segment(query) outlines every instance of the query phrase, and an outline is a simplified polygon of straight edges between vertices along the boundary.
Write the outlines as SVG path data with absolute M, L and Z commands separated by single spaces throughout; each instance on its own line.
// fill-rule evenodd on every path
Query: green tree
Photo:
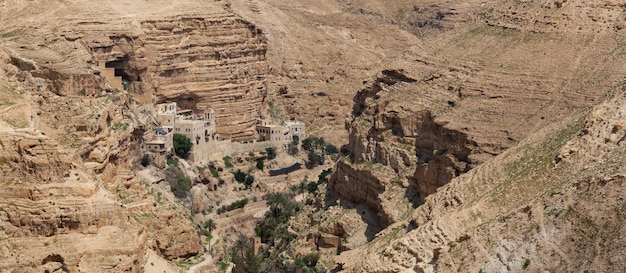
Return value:
M 225 156 L 223 159 L 224 163 L 226 168 L 232 168 L 234 166 L 232 162 L 232 158 L 229 156 Z
M 305 176 L 303 180 L 298 184 L 297 185 L 297 189 L 299 194 L 301 194 L 307 189 L 307 185 L 306 180 L 307 180 L 307 176 Z
M 210 243 L 212 235 L 212 231 L 216 228 L 216 224 L 214 220 L 213 219 L 209 219 L 203 224 L 203 228 L 208 230 L 209 232 L 210 237 L 209 238 L 209 244 L 208 242 L 209 247 L 209 251 L 211 251 L 211 245 Z
M 307 189 L 309 193 L 315 193 L 318 189 L 318 184 L 315 182 L 309 182 L 307 185 Z
M 245 173 L 239 169 L 237 169 L 237 171 L 233 173 L 235 180 L 240 183 L 244 183 L 246 179 L 246 173 Z
M 298 204 L 288 199 L 286 194 L 278 192 L 274 192 L 269 195 L 266 201 L 269 207 L 269 211 L 265 213 L 265 218 L 256 226 L 255 231 L 258 236 L 261 237 L 262 242 L 268 243 L 275 238 L 283 238 L 289 235 L 284 224 L 288 222 L 290 217 L 296 214 L 299 209 Z
M 184 135 L 175 133 L 173 137 L 173 144 L 176 155 L 183 158 L 187 158 L 189 151 L 191 151 L 193 144 L 191 140 Z
M 268 197 L 267 201 L 266 201 L 268 206 L 273 207 L 281 207 L 288 202 L 287 196 L 283 193 L 279 192 L 272 192 Z
M 329 154 L 335 154 L 339 153 L 339 151 L 337 147 L 331 144 L 326 144 L 325 149 L 325 151 Z
M 150 158 L 148 154 L 144 154 L 141 160 L 141 164 L 143 167 L 147 167 L 150 163 Z
M 272 147 L 269 147 L 265 149 L 267 153 L 267 158 L 270 160 L 275 159 L 277 154 L 276 153 L 276 148 Z
M 245 183 L 246 187 L 246 188 L 250 188 L 254 182 L 255 179 L 253 175 L 248 174 L 245 179 L 244 185 Z
M 231 251 L 231 261 L 236 265 L 233 269 L 233 273 L 256 273 L 260 271 L 261 259 L 259 256 L 254 254 L 253 247 L 248 238 L 242 235 L 235 243 Z
M 264 163 L 263 159 L 257 159 L 256 166 L 257 169 L 262 170 L 264 169 Z
M 310 151 L 312 147 L 313 142 L 311 138 L 304 138 L 306 139 L 302 140 L 302 148 L 307 151 Z
M 332 174 L 332 168 L 328 168 L 328 169 L 323 170 L 318 177 L 318 184 L 320 184 L 328 182 L 328 176 Z
M 319 165 L 325 164 L 324 163 L 324 154 L 322 151 L 316 150 L 312 150 L 308 152 L 308 160 L 306 163 L 306 167 L 310 169 L 311 169 Z

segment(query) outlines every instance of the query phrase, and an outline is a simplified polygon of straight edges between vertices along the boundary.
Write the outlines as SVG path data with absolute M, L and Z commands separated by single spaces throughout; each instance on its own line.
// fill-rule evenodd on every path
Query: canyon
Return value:
M 214 272 L 228 268 L 228 251 L 242 235 L 255 237 L 255 227 L 270 209 L 265 200 L 276 191 L 291 192 L 301 212 L 288 219 L 286 233 L 294 237 L 283 257 L 292 263 L 312 252 L 320 254 L 318 267 L 331 272 L 576 272 L 625 272 L 624 186 L 625 93 L 626 6 L 612 1 L 415 1 L 280 1 L 276 0 L 188 1 L 35 1 L 5 0 L 0 7 L 0 272 L 171 272 Z M 253 189 L 241 188 L 234 180 L 235 169 L 253 171 L 253 164 L 268 157 L 262 153 L 232 155 L 234 168 L 225 161 L 194 167 L 181 158 L 174 163 L 193 181 L 187 197 L 174 196 L 166 169 L 142 166 L 142 142 L 155 129 L 154 104 L 168 101 L 198 112 L 212 106 L 220 138 L 244 142 L 256 140 L 255 125 L 260 114 L 277 123 L 297 119 L 305 121 L 308 133 L 340 147 L 341 153 L 327 156 L 322 166 L 272 178 L 261 166 Z M 305 151 L 294 153 L 279 148 L 279 159 L 267 162 L 272 169 L 310 160 Z M 307 194 L 302 185 L 331 168 L 327 182 Z M 245 197 L 249 206 L 219 214 L 212 210 Z M 199 225 L 208 219 L 216 219 L 216 232 L 206 237 Z

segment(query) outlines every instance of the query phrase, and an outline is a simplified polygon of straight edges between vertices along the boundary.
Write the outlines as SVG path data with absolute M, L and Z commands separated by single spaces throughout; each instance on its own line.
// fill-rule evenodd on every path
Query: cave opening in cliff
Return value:
M 114 68 L 114 72 L 115 76 L 121 77 L 123 84 L 127 90 L 130 84 L 134 82 L 141 82 L 141 75 L 145 69 L 141 69 L 134 67 L 130 64 L 130 57 L 127 55 L 123 55 L 125 56 L 119 57 L 115 60 L 106 62 L 105 66 L 109 68 Z

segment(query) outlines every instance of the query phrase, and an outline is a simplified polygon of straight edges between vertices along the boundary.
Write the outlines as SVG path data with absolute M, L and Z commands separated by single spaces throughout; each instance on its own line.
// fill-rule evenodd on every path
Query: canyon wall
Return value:
M 604 1 L 582 4 L 576 1 L 544 4 L 534 1 L 485 3 L 488 9 L 476 9 L 475 20 L 455 25 L 440 35 L 432 35 L 420 45 L 405 52 L 404 58 L 380 73 L 355 95 L 352 115 L 345 124 L 350 137 L 346 149 L 349 156 L 339 163 L 329 186 L 341 199 L 367 205 L 378 212 L 382 223 L 391 224 L 362 248 L 343 252 L 336 262 L 344 272 L 443 272 L 520 271 L 528 267 L 538 270 L 565 271 L 586 267 L 612 271 L 621 268 L 619 257 L 608 253 L 612 247 L 623 248 L 623 243 L 613 241 L 596 249 L 608 256 L 611 262 L 598 261 L 586 262 L 578 261 L 587 251 L 566 242 L 592 230 L 594 235 L 580 245 L 598 243 L 620 229 L 615 196 L 610 194 L 612 210 L 597 208 L 606 220 L 606 226 L 577 222 L 588 217 L 604 223 L 588 209 L 573 205 L 578 199 L 587 205 L 621 186 L 623 168 L 617 167 L 624 158 L 615 154 L 623 150 L 621 146 L 606 147 L 620 142 L 622 133 L 620 122 L 623 108 L 623 80 L 626 74 L 623 45 L 624 33 L 620 27 L 624 21 L 618 5 Z M 409 192 L 394 202 L 400 204 L 418 200 L 412 217 L 385 222 L 393 208 L 384 206 L 389 185 L 415 190 L 420 197 L 412 196 Z M 579 131 L 589 109 L 600 102 L 606 117 L 590 116 L 585 123 L 605 124 L 606 128 L 592 134 L 603 144 L 565 145 L 589 134 L 585 130 Z M 540 16 L 533 25 L 505 17 L 523 13 L 525 19 Z M 599 163 L 589 168 L 583 166 L 586 161 Z M 575 13 L 584 18 L 573 19 L 566 15 Z M 559 257 L 557 262 L 541 257 Z M 577 153 L 577 161 L 567 157 Z
M 331 178 L 330 188 L 343 198 L 358 203 L 364 203 L 377 211 L 381 217 L 381 223 L 386 226 L 401 219 L 390 215 L 406 215 L 406 213 L 398 210 L 399 206 L 387 205 L 386 191 L 394 185 L 403 192 L 399 199 L 394 199 L 394 203 L 409 203 L 414 207 L 420 204 L 428 196 L 455 177 L 469 170 L 476 162 L 472 162 L 469 157 L 476 145 L 464 133 L 448 128 L 443 124 L 436 121 L 429 109 L 421 109 L 417 106 L 395 101 L 398 96 L 408 95 L 400 90 L 417 81 L 401 71 L 395 70 L 384 70 L 374 80 L 356 94 L 351 119 L 346 120 L 346 126 L 350 136 L 348 145 L 349 157 L 338 163 L 336 171 Z
M 47 76 L 60 63 L 46 64 L 9 50 L 0 52 L 0 102 L 0 174 L 0 192 L 3 197 L 0 201 L 0 271 L 30 268 L 34 271 L 99 272 L 106 268 L 115 268 L 115 272 L 143 272 L 146 252 L 150 247 L 167 259 L 175 260 L 195 255 L 203 251 L 197 234 L 181 206 L 156 194 L 155 186 L 142 182 L 134 176 L 132 169 L 140 156 L 140 136 L 133 134 L 135 127 L 140 127 L 135 104 L 125 92 L 98 90 L 98 85 L 107 82 L 99 75 L 85 71 L 73 74 L 72 70 L 59 70 L 52 74 L 63 75 L 53 79 Z M 32 66 L 18 66 L 22 62 L 30 62 Z
M 112 33 L 87 31 L 83 34 L 71 38 L 84 40 L 97 59 L 107 61 L 107 66 L 112 67 L 128 82 L 129 88 L 135 92 L 153 94 L 156 103 L 168 100 L 177 101 L 179 106 L 184 109 L 193 109 L 200 113 L 209 106 L 215 109 L 218 133 L 236 140 L 250 138 L 255 135 L 254 126 L 256 119 L 267 94 L 266 76 L 269 71 L 269 66 L 266 61 L 266 38 L 260 29 L 230 13 L 224 11 L 203 16 L 176 16 L 171 18 L 149 19 L 140 22 L 140 27 L 130 29 L 124 33 Z M 147 96 L 144 102 L 153 102 L 151 97 Z
M 345 272 L 395 272 L 410 271 L 423 272 L 536 271 L 547 270 L 551 272 L 585 270 L 604 271 L 624 271 L 623 252 L 626 245 L 619 235 L 624 233 L 623 217 L 624 171 L 623 141 L 626 134 L 623 128 L 626 113 L 623 85 L 608 92 L 608 98 L 589 111 L 583 111 L 534 133 L 514 147 L 451 181 L 426 199 L 425 203 L 414 211 L 410 221 L 400 223 L 380 232 L 377 238 L 363 248 L 344 252 L 336 260 Z M 600 254 L 600 259 L 584 258 Z
M 20 2 L 10 7 L 13 13 L 0 19 L 9 30 L 3 29 L 0 51 L 0 167 L 2 172 L 0 210 L 0 271 L 30 268 L 34 271 L 95 272 L 144 272 L 147 252 L 152 251 L 169 261 L 178 261 L 205 252 L 188 211 L 171 193 L 167 182 L 146 180 L 135 175 L 134 169 L 142 155 L 141 146 L 153 109 L 145 105 L 174 99 L 181 107 L 202 111 L 210 106 L 215 110 L 219 133 L 225 138 L 242 139 L 255 137 L 254 124 L 266 94 L 266 78 L 269 68 L 265 60 L 266 38 L 258 28 L 223 8 L 221 3 L 207 4 L 161 2 L 167 10 L 153 9 L 131 3 L 113 2 L 96 7 L 86 3 L 65 6 L 62 2 L 53 7 Z M 28 16 L 66 19 L 38 24 L 15 20 L 9 24 L 7 20 L 22 13 L 26 8 Z M 110 82 L 121 80 L 125 91 Z M 127 17 L 132 9 L 140 16 Z
M 581 0 L 558 0 L 553 2 L 535 1 L 526 1 L 522 2 L 512 1 L 497 4 L 491 3 L 485 4 L 483 11 L 479 13 L 480 18 L 491 25 L 502 27 L 542 33 L 557 32 L 587 33 L 591 32 L 604 33 L 618 32 L 626 27 L 626 22 L 624 14 L 625 5 L 616 1 L 604 0 L 590 2 Z

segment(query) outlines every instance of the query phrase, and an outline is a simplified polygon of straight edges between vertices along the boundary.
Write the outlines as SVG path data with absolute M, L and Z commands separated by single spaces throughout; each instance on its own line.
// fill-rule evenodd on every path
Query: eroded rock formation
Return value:
M 203 252 L 197 233 L 186 217 L 179 211 L 183 209 L 157 210 L 159 206 L 173 206 L 172 202 L 156 196 L 153 186 L 139 182 L 131 170 L 139 155 L 140 140 L 133 133 L 132 128 L 141 124 L 127 93 L 113 91 L 88 94 L 87 90 L 97 90 L 97 84 L 107 82 L 101 76 L 85 72 L 75 77 L 50 78 L 45 75 L 50 68 L 36 60 L 28 61 L 34 65 L 21 71 L 16 57 L 1 59 L 0 68 L 3 106 L 0 110 L 0 177 L 2 199 L 0 203 L 0 262 L 0 270 L 31 268 L 35 271 L 97 272 L 105 268 L 114 268 L 120 272 L 143 272 L 146 251 L 150 248 L 158 249 L 163 257 L 174 261 Z M 15 52 L 3 52 L 2 56 L 17 56 Z M 71 71 L 61 71 L 58 75 L 73 75 Z M 86 88 L 84 93 L 76 88 Z
M 115 68 L 129 87 L 139 93 L 155 94 L 157 101 L 176 100 L 182 108 L 201 111 L 210 106 L 215 107 L 218 132 L 226 137 L 231 136 L 235 139 L 249 138 L 254 135 L 253 125 L 267 92 L 265 80 L 269 67 L 265 60 L 266 50 L 266 40 L 261 30 L 233 15 L 225 12 L 204 16 L 179 16 L 172 18 L 141 20 L 141 26 L 128 29 L 123 35 L 104 32 L 87 32 L 72 39 L 84 40 L 96 59 L 107 61 L 107 66 Z M 146 102 L 152 102 L 149 96 Z
M 338 261 L 346 272 L 384 272 L 409 270 L 425 272 L 491 271 L 504 270 L 514 271 L 533 270 L 567 271 L 582 268 L 593 268 L 600 271 L 620 271 L 624 269 L 622 256 L 618 254 L 626 247 L 624 241 L 613 236 L 625 232 L 619 211 L 624 206 L 622 200 L 624 179 L 623 156 L 620 139 L 624 137 L 624 131 L 619 129 L 624 119 L 624 105 L 623 86 L 608 99 L 591 112 L 580 113 L 536 133 L 502 154 L 452 181 L 427 198 L 425 203 L 414 211 L 411 223 L 379 232 L 379 239 L 368 245 L 368 253 L 378 253 L 362 258 L 362 250 L 344 252 Z M 590 253 L 587 248 L 595 245 L 594 251 L 605 258 L 596 260 L 585 259 Z
M 440 122 L 436 122 L 430 110 L 394 102 L 394 98 L 401 93 L 396 91 L 396 85 L 409 84 L 417 81 L 401 71 L 385 70 L 370 84 L 356 94 L 352 120 L 347 120 L 346 125 L 350 137 L 348 147 L 351 159 L 337 163 L 337 170 L 331 178 L 331 189 L 335 190 L 341 197 L 359 203 L 364 203 L 380 212 L 383 225 L 388 225 L 398 220 L 398 216 L 405 215 L 405 212 L 399 212 L 389 200 L 386 191 L 394 185 L 407 191 L 410 186 L 412 193 L 399 198 L 416 206 L 427 196 L 435 192 L 437 188 L 445 184 L 455 177 L 471 169 L 473 163 L 468 159 L 475 145 L 464 133 L 447 128 Z

